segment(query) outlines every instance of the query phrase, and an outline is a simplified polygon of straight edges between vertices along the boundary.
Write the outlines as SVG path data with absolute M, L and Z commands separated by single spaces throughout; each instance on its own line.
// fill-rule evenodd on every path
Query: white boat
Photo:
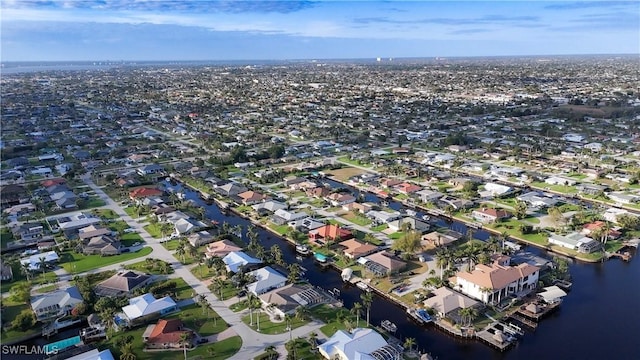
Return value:
M 423 215 L 422 218 L 422 220 L 428 221 L 430 220 L 430 216 L 428 215 Z
M 353 270 L 350 268 L 346 268 L 342 270 L 341 276 L 343 281 L 348 282 L 351 278 L 353 274 Z
M 355 285 L 359 288 L 364 291 L 370 292 L 371 290 L 369 286 L 365 283 L 363 282 L 359 282 Z
M 381 323 L 381 327 L 385 330 L 391 333 L 395 333 L 397 331 L 397 327 L 395 324 L 388 320 L 383 320 Z
M 407 209 L 409 210 L 406 210 L 407 215 L 414 217 L 417 215 L 417 212 L 413 210 Z
M 309 248 L 305 245 L 296 245 L 296 252 L 301 255 L 308 255 L 310 252 Z

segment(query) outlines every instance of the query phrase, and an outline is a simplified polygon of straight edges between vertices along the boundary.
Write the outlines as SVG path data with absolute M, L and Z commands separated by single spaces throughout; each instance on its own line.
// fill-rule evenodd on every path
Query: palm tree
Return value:
M 242 238 L 242 229 L 243 231 L 242 225 L 238 224 L 239 225 L 235 225 L 232 229 L 233 234 L 237 236 L 238 238 Z
M 414 338 L 408 337 L 410 338 L 406 338 L 404 343 L 404 347 L 409 348 L 409 351 L 412 351 L 413 346 L 415 346 L 416 342 L 415 338 Z
M 134 353 L 133 355 L 132 344 L 130 343 L 126 343 L 121 347 L 121 351 L 122 353 L 119 358 L 121 360 L 136 360 L 136 357 Z
M 220 278 L 217 278 L 213 281 L 212 286 L 215 290 L 215 291 L 219 291 L 219 299 L 222 301 L 224 301 L 223 296 L 223 291 L 225 286 L 225 282 Z
M 162 242 L 166 241 L 165 237 L 167 233 L 173 229 L 173 226 L 169 223 L 164 223 L 164 222 L 160 224 L 160 229 L 162 237 Z
M 266 250 L 264 247 L 264 246 L 258 244 L 254 251 L 255 251 L 256 257 L 261 260 L 264 261 L 266 257 Z
M 285 264 L 283 257 L 283 254 L 281 248 L 277 245 L 275 244 L 271 246 L 270 251 L 272 258 L 273 258 L 275 263 L 281 266 Z
M 227 221 L 223 221 L 221 229 L 224 234 L 230 234 L 231 232 L 231 226 Z
M 186 262 L 185 261 L 186 249 L 184 244 L 183 243 L 179 243 L 177 248 L 176 249 L 176 254 L 181 257 L 182 263 Z
M 317 340 L 318 334 L 315 332 L 311 332 L 309 335 L 309 339 L 311 346 L 311 347 L 314 351 L 317 347 Z
M 47 265 L 45 257 L 39 257 L 39 268 L 43 274 L 47 269 Z
M 206 298 L 204 294 L 200 294 L 198 297 L 198 303 L 201 307 L 204 315 L 206 311 L 208 315 L 209 305 Z
M 355 303 L 354 303 L 352 308 L 350 312 L 356 315 L 356 327 L 359 327 L 359 320 L 362 310 L 363 307 L 361 303 L 357 302 Z
M 295 313 L 296 318 L 303 321 L 308 319 L 309 313 L 310 313 L 308 307 L 303 305 L 301 305 L 297 307 L 296 306 Z
M 185 332 L 184 332 L 180 334 L 179 342 L 183 345 L 183 347 L 184 359 L 187 360 L 187 353 L 186 351 L 187 347 L 188 342 L 189 344 L 190 337 L 189 333 Z
M 444 270 L 445 268 L 449 268 L 452 261 L 452 253 L 449 249 L 445 248 L 442 248 L 437 251 L 435 255 L 437 264 L 440 268 L 440 280 L 443 280 Z
M 31 273 L 29 267 L 29 263 L 21 263 L 20 266 L 21 273 L 26 277 L 27 281 L 30 281 Z
M 200 276 L 203 277 L 203 275 L 202 273 L 204 269 L 204 265 L 206 260 L 206 257 L 204 253 L 197 253 L 197 259 L 199 266 L 200 272 Z
M 290 314 L 285 314 L 285 317 L 284 317 L 287 324 L 287 328 L 289 332 L 290 342 L 292 339 L 292 328 L 291 324 L 292 318 Z
M 365 292 L 361 294 L 361 299 L 362 303 L 367 310 L 367 324 L 369 327 L 370 323 L 370 311 L 373 301 L 373 294 L 370 292 Z
M 489 302 L 489 299 L 492 297 L 493 293 L 493 289 L 489 287 L 481 287 L 480 290 L 483 294 L 488 294 L 487 297 L 486 301 Z

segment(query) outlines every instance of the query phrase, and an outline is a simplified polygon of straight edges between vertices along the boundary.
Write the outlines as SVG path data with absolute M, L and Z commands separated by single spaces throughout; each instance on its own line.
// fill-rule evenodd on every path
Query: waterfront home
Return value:
M 123 314 L 129 322 L 140 320 L 146 317 L 151 317 L 157 315 L 163 315 L 177 310 L 178 308 L 174 300 L 169 296 L 157 299 L 150 293 L 148 293 L 137 297 L 129 299 L 129 305 L 124 306 L 122 309 Z
M 31 307 L 38 321 L 43 321 L 54 318 L 64 316 L 70 313 L 72 309 L 83 302 L 83 299 L 76 285 L 68 288 L 36 296 L 31 299 Z
M 328 188 L 320 186 L 314 188 L 306 190 L 306 195 L 312 197 L 320 199 L 322 199 L 331 193 L 331 190 Z
M 29 201 L 29 196 L 27 191 L 24 187 L 20 185 L 10 184 L 0 188 L 0 206 L 7 207 L 20 204 Z
M 278 210 L 282 210 L 287 209 L 287 204 L 277 201 L 273 200 L 270 200 L 259 203 L 252 206 L 253 210 L 257 212 L 261 216 L 267 213 L 273 213 Z
M 249 267 L 257 265 L 262 263 L 261 259 L 254 258 L 241 251 L 235 251 L 229 253 L 223 257 L 223 261 L 226 265 L 227 271 L 235 273 L 242 267 Z
M 110 349 L 106 349 L 101 351 L 95 348 L 88 350 L 85 348 L 77 348 L 80 349 L 84 349 L 82 353 L 72 352 L 77 355 L 71 357 L 67 357 L 66 360 L 114 360 L 113 354 L 111 353 Z
M 409 230 L 418 231 L 421 235 L 430 229 L 430 225 L 428 223 L 419 220 L 413 217 L 406 217 L 389 222 L 388 225 L 389 229 L 393 230 L 394 232 L 403 231 L 403 226 L 407 226 Z
M 477 264 L 472 272 L 460 271 L 455 274 L 455 284 L 454 288 L 462 293 L 485 303 L 489 303 L 496 304 L 511 294 L 524 293 L 528 292 L 536 288 L 539 277 L 540 268 L 524 263 L 517 266 L 508 266 L 498 260 L 488 265 L 482 264 Z
M 540 209 L 555 206 L 559 201 L 550 197 L 544 196 L 541 192 L 535 191 L 531 191 L 524 194 L 522 194 L 516 197 L 517 201 L 521 201 L 534 208 Z
M 238 194 L 237 196 L 241 199 L 241 203 L 244 205 L 251 205 L 262 202 L 269 199 L 269 197 L 258 192 L 253 191 L 249 190 Z
M 608 190 L 608 186 L 604 185 L 595 184 L 589 183 L 582 183 L 576 186 L 576 187 L 579 192 L 583 194 L 590 195 L 594 196 L 604 192 Z
M 361 213 L 364 214 L 372 210 L 375 205 L 376 204 L 366 203 L 362 203 L 352 202 L 342 206 L 342 209 L 346 211 L 356 211 Z
M 444 208 L 448 205 L 452 206 L 455 210 L 464 209 L 472 207 L 474 203 L 473 201 L 446 195 L 438 200 L 438 205 L 443 208 Z
M 385 188 L 391 188 L 402 183 L 403 182 L 399 180 L 394 178 L 385 178 L 380 180 L 380 186 L 384 187 Z
M 477 306 L 480 304 L 478 301 L 474 300 L 469 297 L 454 291 L 446 287 L 441 287 L 431 292 L 434 296 L 424 300 L 423 304 L 428 308 L 432 308 L 439 317 L 445 317 L 449 315 L 453 312 L 462 309 Z
M 357 259 L 363 256 L 368 255 L 376 251 L 378 247 L 370 244 L 362 243 L 355 239 L 350 239 L 345 241 L 340 242 L 339 245 L 344 248 L 343 252 L 345 256 L 351 259 Z
M 11 231 L 15 240 L 18 240 L 28 244 L 36 242 L 43 238 L 44 234 L 44 228 L 42 223 L 31 223 L 27 222 L 17 226 L 11 227 Z
M 225 239 L 218 241 L 214 242 L 208 245 L 204 255 L 208 258 L 215 257 L 224 257 L 232 252 L 242 251 L 242 248 L 238 246 L 230 240 Z
M 407 195 L 418 192 L 419 191 L 423 188 L 419 186 L 411 183 L 405 182 L 393 186 L 394 190 L 402 194 Z
M 434 202 L 444 196 L 444 194 L 440 192 L 428 189 L 424 189 L 414 193 L 414 195 L 418 196 L 418 199 L 423 202 L 426 203 Z
M 619 204 L 630 204 L 638 202 L 640 200 L 640 196 L 625 193 L 621 192 L 609 192 L 611 193 L 607 193 L 607 197 L 613 201 Z
M 618 224 L 618 220 L 620 215 L 638 216 L 626 210 L 612 207 L 606 210 L 603 214 L 603 219 L 612 223 L 617 224 Z
M 291 314 L 300 306 L 311 306 L 325 302 L 325 296 L 318 292 L 314 287 L 310 285 L 289 284 L 281 287 L 264 293 L 258 296 L 269 313 L 283 317 L 287 314 Z
M 325 197 L 325 200 L 329 202 L 332 206 L 338 207 L 339 206 L 343 206 L 347 204 L 353 203 L 357 200 L 356 199 L 353 195 L 340 193 L 332 193 Z
M 393 359 L 397 358 L 401 355 L 397 348 L 388 344 L 386 340 L 376 331 L 372 329 L 357 328 L 349 332 L 343 330 L 339 330 L 317 348 L 324 359 L 337 360 L 376 359 Z
M 367 217 L 371 219 L 374 222 L 378 224 L 387 224 L 395 220 L 399 219 L 404 216 L 400 212 L 396 211 L 391 212 L 383 211 L 372 210 L 367 213 Z
M 244 186 L 238 183 L 234 182 L 228 182 L 228 183 L 218 186 L 215 187 L 215 191 L 222 195 L 226 197 L 234 196 L 247 191 L 248 189 Z
M 551 185 L 555 185 L 572 186 L 576 184 L 577 182 L 576 180 L 568 177 L 554 175 L 549 177 L 544 180 L 545 183 Z
M 309 231 L 308 235 L 310 243 L 320 246 L 336 241 L 341 241 L 349 239 L 353 237 L 353 235 L 350 230 L 345 229 L 333 224 L 328 224 L 316 229 Z
M 601 229 L 605 228 L 605 222 L 599 220 L 594 222 L 583 225 L 583 230 L 582 228 L 581 233 L 591 238 L 594 238 L 592 234 L 595 232 L 597 233 Z M 622 235 L 620 231 L 610 228 L 608 231 L 608 239 L 617 239 Z M 604 237 L 604 234 L 600 236 Z M 600 239 L 595 239 L 598 240 Z
M 484 184 L 484 190 L 479 190 L 478 192 L 481 197 L 486 198 L 499 197 L 507 194 L 513 191 L 513 188 L 508 186 L 491 182 L 487 182 L 489 183 Z
M 381 251 L 358 259 L 358 263 L 363 264 L 365 268 L 376 276 L 386 276 L 400 272 L 406 267 L 407 263 L 393 255 L 393 254 L 386 251 Z
M 50 251 L 45 253 L 37 253 L 25 258 L 20 259 L 20 262 L 23 267 L 27 267 L 31 271 L 41 270 L 41 265 L 43 264 L 48 267 L 52 266 L 59 261 L 59 255 L 54 251 Z
M 149 325 L 142 336 L 145 348 L 154 349 L 183 348 L 183 336 L 186 335 L 187 347 L 191 347 L 190 342 L 194 335 L 193 331 L 184 328 L 184 325 L 180 319 L 161 319 L 155 324 Z
M 213 242 L 216 238 L 208 231 L 203 230 L 204 231 L 193 232 L 186 238 L 193 247 L 198 247 Z
M 481 208 L 472 212 L 472 217 L 477 220 L 481 222 L 486 223 L 496 222 L 503 219 L 510 217 L 510 214 L 506 211 L 498 209 L 488 208 Z
M 120 296 L 131 296 L 135 290 L 143 287 L 147 285 L 152 281 L 152 277 L 146 274 L 128 270 L 126 271 L 122 271 L 115 274 L 111 277 L 97 284 L 94 289 L 96 295 L 113 297 Z
M 257 280 L 247 285 L 247 290 L 255 295 L 259 295 L 268 292 L 268 291 L 282 287 L 286 284 L 287 278 L 272 268 L 268 266 L 246 273 L 251 277 L 253 277 Z
M 293 212 L 283 209 L 279 209 L 274 212 L 274 214 L 271 218 L 271 221 L 278 225 L 282 225 L 289 222 L 309 217 L 308 213 L 302 212 Z
M 294 221 L 288 222 L 288 226 L 289 226 L 303 233 L 307 233 L 312 230 L 325 226 L 325 223 L 310 217 L 299 219 Z
M 161 196 L 164 192 L 156 188 L 146 187 L 141 187 L 133 190 L 129 192 L 129 196 L 131 200 L 136 202 L 140 201 L 145 198 L 150 197 L 154 197 Z
M 589 253 L 594 252 L 602 248 L 602 244 L 598 241 L 594 240 L 578 232 L 574 232 L 566 235 L 555 234 L 551 234 L 548 238 L 549 244 L 557 245 L 563 247 L 583 253 Z
M 452 230 L 448 230 L 444 232 L 434 231 L 429 233 L 422 236 L 422 241 L 427 243 L 427 245 L 431 245 L 435 247 L 440 247 L 445 246 L 445 247 L 458 240 L 464 237 L 461 233 Z
M 199 231 L 207 226 L 206 224 L 198 220 L 191 218 L 182 218 L 175 221 L 176 222 L 172 222 L 174 226 L 174 231 L 171 236 L 180 236 L 188 234 Z

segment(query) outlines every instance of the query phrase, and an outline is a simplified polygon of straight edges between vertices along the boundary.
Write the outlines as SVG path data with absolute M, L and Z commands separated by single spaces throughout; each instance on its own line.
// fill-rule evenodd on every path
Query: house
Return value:
M 604 185 L 595 184 L 589 183 L 582 183 L 576 186 L 576 187 L 579 192 L 583 194 L 590 195 L 594 196 L 604 192 L 609 189 L 608 186 Z
M 143 199 L 149 197 L 154 197 L 161 196 L 164 192 L 156 188 L 145 187 L 141 187 L 133 190 L 129 192 L 129 196 L 131 200 L 135 201 Z
M 395 359 L 400 357 L 401 355 L 398 349 L 388 344 L 387 342 L 379 333 L 372 329 L 357 328 L 349 332 L 343 330 L 339 330 L 322 344 L 317 347 L 323 358 L 333 360 L 348 360 L 383 359 Z
M 391 178 L 385 178 L 380 181 L 380 185 L 383 187 L 387 188 L 391 188 L 402 183 L 400 180 Z
M 331 193 L 331 189 L 324 187 L 316 187 L 314 188 L 309 189 L 306 191 L 306 195 L 312 197 L 321 199 L 326 197 L 327 196 Z
M 159 315 L 163 315 L 177 310 L 178 308 L 174 300 L 168 296 L 158 299 L 157 299 L 150 293 L 149 293 L 129 299 L 129 305 L 122 307 L 123 314 L 130 323 L 141 318 Z
M 69 314 L 72 309 L 83 302 L 83 299 L 76 285 L 65 289 L 55 291 L 34 297 L 31 300 L 31 307 L 35 314 L 37 321 L 43 321 Z
M 106 235 L 111 235 L 112 231 L 105 227 L 98 225 L 91 225 L 86 227 L 78 229 L 78 235 L 80 240 L 84 241 L 90 239 L 94 237 Z
M 594 221 L 596 222 L 589 223 L 584 225 L 581 233 L 593 239 L 595 237 L 592 235 L 595 231 L 597 233 L 600 229 L 605 228 L 606 223 L 603 221 Z M 622 235 L 620 231 L 613 229 L 609 229 L 608 235 L 608 239 L 617 239 Z M 599 238 L 594 240 L 600 240 Z
M 503 219 L 509 218 L 510 214 L 506 211 L 498 209 L 488 208 L 481 208 L 472 212 L 472 217 L 477 220 L 484 223 L 496 222 Z
M 215 257 L 225 257 L 230 253 L 235 252 L 242 251 L 242 248 L 238 246 L 230 240 L 225 239 L 218 241 L 214 242 L 208 245 L 204 255 L 208 258 Z
M 241 251 L 235 251 L 229 253 L 223 257 L 223 261 L 226 265 L 227 271 L 235 273 L 239 271 L 241 267 L 249 267 L 260 264 L 263 262 L 256 258 L 254 258 Z
M 547 178 L 543 181 L 547 184 L 553 185 L 574 186 L 577 182 L 577 181 L 571 178 L 560 176 L 551 176 Z
M 47 220 L 53 227 L 57 226 L 61 230 L 67 232 L 73 231 L 92 225 L 100 223 L 102 220 L 100 218 L 87 213 L 79 212 L 55 218 L 50 218 Z
M 182 337 L 186 335 L 186 341 L 190 342 L 194 335 L 193 331 L 185 329 L 184 325 L 180 319 L 161 319 L 154 325 L 149 325 L 143 335 L 143 341 L 146 348 L 164 349 L 171 348 L 176 348 L 180 349 L 184 346 Z M 186 346 L 191 348 L 191 345 Z
M 150 165 L 145 165 L 136 169 L 137 173 L 142 176 L 149 176 L 161 174 L 164 172 L 164 168 L 162 166 L 155 164 L 148 164 Z
M 22 266 L 27 268 L 32 271 L 41 270 L 41 265 L 44 263 L 47 267 L 51 266 L 59 261 L 59 257 L 55 251 L 50 251 L 45 253 L 40 253 L 34 254 L 28 257 L 20 259 L 20 262 Z
M 600 242 L 587 237 L 582 234 L 577 232 L 574 232 L 566 235 L 552 234 L 548 237 L 549 244 L 557 245 L 563 247 L 571 249 L 583 253 L 590 253 L 599 250 L 602 246 Z
M 378 276 L 386 276 L 400 272 L 406 267 L 407 263 L 394 256 L 394 255 L 386 251 L 382 251 L 367 256 L 360 259 L 358 262 L 363 264 L 367 270 Z
M 193 247 L 198 247 L 212 242 L 215 241 L 215 237 L 209 232 L 204 230 L 203 231 L 193 232 L 186 238 Z
M 459 198 L 457 198 L 453 197 L 448 195 L 443 197 L 438 200 L 438 205 L 442 207 L 445 207 L 449 205 L 454 209 L 456 210 L 469 208 L 474 205 L 473 201 L 468 200 Z
M 120 249 L 121 245 L 120 241 L 106 235 L 91 237 L 87 242 L 82 245 L 82 250 L 83 254 L 87 255 L 94 254 L 99 254 L 102 256 L 116 255 L 120 254 Z
M 363 256 L 368 255 L 378 250 L 378 247 L 370 244 L 362 243 L 355 239 L 350 239 L 345 241 L 340 242 L 339 245 L 344 248 L 343 252 L 348 258 L 353 259 L 357 259 Z
M 284 209 L 279 209 L 274 212 L 274 214 L 271 218 L 271 221 L 278 225 L 282 225 L 286 223 L 302 219 L 309 217 L 308 213 L 302 212 L 295 213 Z
M 439 317 L 444 317 L 458 309 L 462 309 L 476 306 L 480 303 L 464 295 L 454 291 L 446 287 L 440 287 L 432 292 L 434 296 L 424 300 L 423 304 L 427 307 L 433 309 Z
M 423 234 L 430 229 L 430 225 L 423 221 L 417 219 L 413 217 L 406 217 L 389 222 L 388 225 L 389 229 L 393 230 L 394 232 L 403 231 L 403 226 L 406 226 L 409 230 L 413 230 Z
M 24 203 L 29 201 L 29 196 L 27 190 L 23 186 L 14 184 L 6 185 L 0 188 L 0 207 L 7 207 Z
M 264 202 L 258 203 L 252 206 L 253 210 L 257 212 L 261 215 L 265 213 L 273 213 L 278 210 L 282 210 L 287 209 L 287 205 L 284 203 L 273 200 L 269 200 Z
M 353 203 L 349 203 L 342 206 L 343 210 L 348 211 L 357 211 L 363 214 L 365 214 L 373 209 L 374 205 L 375 204 L 367 203 L 363 203 L 351 202 Z
M 303 233 L 307 233 L 312 230 L 317 229 L 324 226 L 326 223 L 314 219 L 310 217 L 305 218 L 292 221 L 287 225 Z
M 23 223 L 22 225 L 16 226 L 11 229 L 14 239 L 19 240 L 26 243 L 35 243 L 44 237 L 44 226 L 40 223 Z
M 414 193 L 414 195 L 418 196 L 419 200 L 425 203 L 435 202 L 437 200 L 444 196 L 444 194 L 440 192 L 428 189 L 424 189 Z
M 9 217 L 13 217 L 17 218 L 28 214 L 36 211 L 36 206 L 29 202 L 22 204 L 14 205 L 8 208 L 4 209 L 4 213 L 8 215 Z
M 331 205 L 336 207 L 341 206 L 348 204 L 353 203 L 357 200 L 356 199 L 353 195 L 349 194 L 339 193 L 332 193 L 325 197 L 326 200 L 331 203 Z
M 260 193 L 253 191 L 246 191 L 236 195 L 240 198 L 243 205 L 252 205 L 266 200 L 270 198 L 269 197 Z
M 247 285 L 247 290 L 255 295 L 259 295 L 267 292 L 271 290 L 279 288 L 284 286 L 288 278 L 279 273 L 279 272 L 268 266 L 261 268 L 250 272 L 247 274 L 251 277 L 255 277 L 256 281 Z
M 112 297 L 127 296 L 131 296 L 136 289 L 142 288 L 150 283 L 153 278 L 147 274 L 126 270 L 128 271 L 122 271 L 115 274 L 111 277 L 97 284 L 94 289 L 97 296 L 107 296 Z
M 422 190 L 422 187 L 406 182 L 404 182 L 397 185 L 393 186 L 393 189 L 402 194 L 408 195 L 419 191 Z
M 351 231 L 339 227 L 339 226 L 333 224 L 329 224 L 316 229 L 312 230 L 308 233 L 309 235 L 309 240 L 312 244 L 321 245 L 335 241 L 340 241 L 349 239 L 353 237 Z
M 558 200 L 550 197 L 545 196 L 540 192 L 535 191 L 531 191 L 524 194 L 517 196 L 516 199 L 525 203 L 529 206 L 539 209 L 546 208 L 554 206 L 558 203 Z
M 630 204 L 638 202 L 640 199 L 640 197 L 636 195 L 628 194 L 621 192 L 609 192 L 611 193 L 607 193 L 607 197 L 608 197 L 615 202 L 619 204 Z
M 215 191 L 226 197 L 234 196 L 247 191 L 248 189 L 242 185 L 234 182 L 230 182 L 216 187 L 215 186 Z
M 283 182 L 285 187 L 291 187 L 300 183 L 302 183 L 308 181 L 306 178 L 302 177 L 286 177 Z
M 312 286 L 308 285 L 289 284 L 282 287 L 263 293 L 259 297 L 263 304 L 267 307 L 266 311 L 275 315 L 283 317 L 287 314 L 293 313 L 299 306 L 312 306 L 324 302 L 325 297 Z M 269 305 L 275 305 L 272 307 Z
M 6 264 L 0 257 L 0 280 L 5 281 L 11 281 L 13 278 L 13 272 L 12 267 L 8 264 Z
M 79 354 L 66 358 L 66 360 L 114 360 L 113 354 L 111 353 L 110 349 L 108 349 L 101 351 L 97 349 L 93 348 L 93 349 L 87 351 L 86 348 L 78 348 L 81 349 L 85 349 L 85 351 Z M 84 350 L 79 350 L 82 351 Z
M 497 183 L 489 182 L 484 185 L 484 190 L 479 192 L 480 196 L 484 198 L 499 197 L 507 194 L 513 191 L 514 188 Z
M 431 232 L 422 236 L 422 241 L 426 242 L 428 246 L 431 245 L 435 247 L 447 246 L 456 241 L 464 237 L 464 235 L 458 232 L 452 230 L 448 230 L 442 233 L 437 231 Z
M 618 224 L 618 219 L 620 215 L 622 215 L 637 216 L 634 214 L 629 212 L 629 211 L 622 209 L 611 207 L 606 210 L 603 214 L 603 219 L 612 223 L 617 224 Z
M 173 222 L 174 228 L 173 235 L 179 236 L 192 233 L 200 230 L 206 227 L 207 225 L 200 221 L 195 219 L 189 218 L 182 218 Z
M 485 303 L 497 304 L 509 295 L 524 292 L 528 292 L 536 288 L 539 277 L 540 268 L 526 263 L 521 264 L 517 266 L 506 266 L 495 262 L 488 265 L 482 264 L 478 264 L 472 272 L 460 271 L 456 273 L 455 280 L 456 284 L 454 288 L 462 293 Z
M 378 224 L 387 224 L 395 220 L 399 219 L 403 216 L 400 212 L 396 211 L 391 212 L 383 211 L 379 211 L 374 210 L 367 212 L 366 216 L 374 222 Z

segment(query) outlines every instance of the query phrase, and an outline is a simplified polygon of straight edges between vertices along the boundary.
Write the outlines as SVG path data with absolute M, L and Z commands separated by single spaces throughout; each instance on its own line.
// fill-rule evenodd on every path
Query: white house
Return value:
M 222 260 L 226 265 L 227 270 L 234 273 L 238 271 L 240 267 L 250 265 L 260 264 L 263 262 L 260 260 L 252 257 L 241 251 L 237 251 L 235 252 L 231 252 L 225 256 Z
M 268 266 L 263 268 L 262 268 L 249 272 L 248 275 L 255 277 L 256 281 L 252 283 L 247 286 L 247 290 L 255 295 L 259 295 L 268 292 L 268 291 L 282 287 L 286 284 L 287 278 L 272 268 Z
M 579 134 L 572 133 L 564 134 L 562 138 L 566 141 L 571 142 L 580 142 L 584 141 L 584 136 L 583 136 Z
M 40 253 L 32 255 L 26 258 L 20 260 L 21 265 L 26 266 L 30 271 L 40 270 L 40 266 L 43 260 L 47 264 L 51 264 L 57 262 L 59 259 L 59 257 L 55 251 L 50 251 L 46 253 Z
M 601 245 L 598 241 L 592 239 L 578 232 L 574 232 L 566 235 L 552 234 L 548 237 L 549 244 L 557 245 L 584 253 L 590 253 L 599 249 L 600 249 Z
M 472 272 L 462 271 L 456 273 L 456 284 L 454 288 L 462 293 L 486 303 L 498 303 L 503 299 L 510 294 L 529 291 L 535 289 L 538 281 L 540 268 L 535 266 L 524 263 L 514 267 L 501 265 L 497 263 L 493 263 L 488 265 L 478 264 Z
M 618 216 L 626 214 L 626 215 L 637 216 L 624 209 L 615 208 L 611 207 L 604 212 L 603 215 L 604 220 L 606 220 L 612 223 L 617 224 L 618 222 Z
M 498 197 L 506 194 L 514 190 L 511 187 L 491 182 L 489 182 L 484 185 L 484 191 L 478 191 L 482 197 Z
M 637 195 L 627 194 L 620 192 L 609 192 L 611 193 L 607 193 L 607 197 L 609 197 L 609 198 L 617 203 L 624 204 L 629 204 L 637 202 L 640 198 Z
M 123 307 L 122 310 L 127 319 L 130 321 L 146 316 L 157 314 L 166 314 L 178 309 L 177 305 L 173 299 L 169 296 L 158 299 L 156 299 L 152 294 L 148 293 L 129 300 L 129 305 Z
M 350 332 L 339 330 L 325 342 L 318 347 L 320 353 L 325 359 L 338 360 L 354 360 L 393 359 L 399 356 L 398 351 L 394 348 L 389 346 L 387 342 L 379 333 L 372 329 L 357 328 Z
M 37 296 L 31 299 L 31 307 L 35 314 L 38 321 L 42 321 L 51 318 L 65 315 L 71 311 L 75 306 L 83 302 L 83 299 L 76 285 L 63 290 L 59 290 L 49 293 Z
M 578 182 L 575 180 L 567 177 L 559 176 L 551 176 L 544 180 L 545 184 L 556 185 L 572 186 L 576 184 Z

